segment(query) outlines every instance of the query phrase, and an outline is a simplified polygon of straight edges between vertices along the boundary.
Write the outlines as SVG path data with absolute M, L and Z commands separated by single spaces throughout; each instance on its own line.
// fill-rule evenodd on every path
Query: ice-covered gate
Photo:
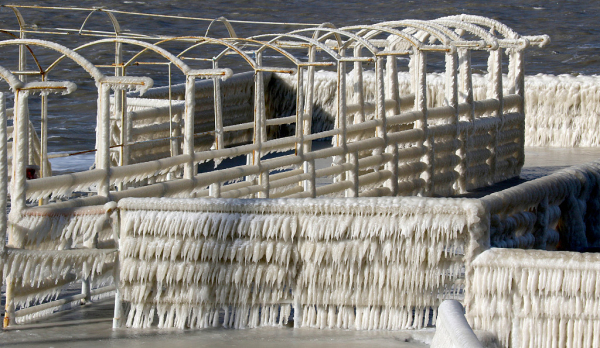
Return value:
M 219 19 L 226 29 L 224 37 L 144 34 L 121 30 L 116 11 L 94 9 L 75 31 L 81 35 L 72 43 L 45 40 L 61 31 L 37 31 L 27 26 L 21 12 L 33 8 L 9 6 L 18 16 L 20 38 L 0 41 L 0 47 L 18 58 L 18 70 L 0 70 L 12 91 L 13 109 L 0 108 L 0 116 L 14 115 L 13 129 L 12 153 L 10 183 L 11 210 L 8 220 L 9 247 L 5 252 L 4 274 L 7 284 L 7 321 L 35 314 L 35 307 L 14 312 L 58 291 L 63 286 L 83 278 L 83 293 L 69 300 L 88 299 L 102 290 L 90 290 L 91 278 L 102 283 L 118 269 L 114 256 L 123 248 L 118 242 L 115 202 L 128 197 L 311 198 L 322 196 L 355 197 L 413 195 L 451 195 L 516 176 L 523 164 L 524 122 L 523 50 L 533 44 L 542 46 L 549 40 L 546 36 L 522 37 L 495 20 L 464 15 L 428 21 L 406 20 L 340 28 L 329 25 L 297 25 L 298 29 L 282 34 L 254 34 L 241 38 L 227 19 Z M 80 149 L 95 154 L 95 165 L 91 170 L 52 176 L 48 163 L 48 135 L 53 117 L 48 113 L 51 93 L 75 94 L 77 104 L 87 98 L 96 103 L 96 136 L 94 149 Z M 488 70 L 485 98 L 477 100 L 473 94 L 471 59 L 486 61 Z M 40 148 L 34 152 L 34 130 L 30 125 L 30 98 L 40 93 Z M 436 94 L 428 82 L 428 62 L 440 67 L 445 91 Z M 110 32 L 86 29 L 95 13 L 108 15 L 113 28 Z M 25 181 L 28 166 L 41 163 L 40 178 Z M 399 85 L 398 72 L 405 69 L 411 77 L 408 89 Z M 55 76 L 93 87 L 76 91 L 74 82 L 53 82 Z M 509 54 L 508 76 L 502 74 L 502 53 Z M 313 147 L 315 141 L 331 139 L 331 146 Z M 38 308 L 50 311 L 59 304 L 50 302 Z M 328 88 L 333 91 L 331 100 L 321 102 Z M 333 182 L 320 185 L 319 178 L 333 177 Z M 8 130 L 3 127 L 0 133 L 8 140 Z M 321 168 L 319 162 L 328 159 L 332 162 Z M 434 306 L 428 302 L 419 308 Z

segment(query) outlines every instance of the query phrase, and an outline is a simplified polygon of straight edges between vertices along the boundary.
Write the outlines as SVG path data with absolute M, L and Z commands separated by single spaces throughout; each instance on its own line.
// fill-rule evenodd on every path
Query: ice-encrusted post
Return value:
M 216 77 L 213 77 L 213 88 L 214 102 L 215 124 L 214 123 L 215 131 L 215 137 L 214 150 L 224 149 L 223 123 L 222 106 L 222 102 L 220 78 Z M 221 182 L 217 182 L 210 185 L 209 190 L 209 196 L 219 198 L 221 195 Z M 218 69 L 218 61 L 214 59 L 213 64 L 213 69 Z
M 393 101 L 394 102 L 391 108 L 386 108 L 385 112 L 389 116 L 399 115 L 401 113 L 398 80 L 397 62 L 395 56 L 391 55 L 386 58 L 386 73 L 385 94 L 386 94 L 385 98 Z M 391 178 L 388 180 L 386 185 L 389 189 L 392 196 L 396 196 L 398 193 L 398 145 L 394 142 L 390 144 L 387 140 L 385 152 L 391 154 L 391 160 L 385 164 L 384 168 L 391 172 Z M 387 127 L 384 130 L 387 136 Z
M 515 49 L 512 55 L 515 84 L 515 93 L 521 97 L 517 107 L 517 112 L 523 116 L 525 112 L 525 89 L 524 66 L 524 53 L 523 49 Z M 525 138 L 525 119 L 524 116 L 520 124 L 520 126 L 518 162 L 518 167 L 523 165 L 525 158 L 524 150 Z
M 458 104 L 458 75 L 457 71 L 458 65 L 458 57 L 455 48 L 445 54 L 445 97 L 447 105 L 454 109 L 454 117 L 450 120 L 456 129 L 455 137 L 457 140 L 460 136 L 460 128 Z M 459 174 L 455 183 L 455 191 L 465 192 L 464 182 L 460 180 L 462 168 L 459 168 Z M 459 150 L 458 156 L 461 156 L 461 162 L 465 155 Z
M 503 98 L 502 75 L 502 48 L 489 51 L 488 68 L 488 98 L 498 100 L 498 107 L 492 114 L 498 121 L 490 133 L 492 139 L 489 150 L 491 151 L 490 179 L 489 181 L 494 182 L 496 181 L 498 162 L 497 154 L 498 142 L 498 132 L 500 131 L 503 109 Z
M 184 137 L 183 154 L 189 156 L 188 162 L 184 165 L 184 179 L 193 179 L 195 172 L 193 157 L 194 153 L 194 126 L 195 104 L 195 76 L 186 75 L 185 90 L 185 104 L 184 127 Z
M 258 166 L 259 170 L 258 184 L 262 186 L 262 190 L 258 192 L 258 198 L 269 198 L 269 171 L 262 172 L 261 165 L 261 158 L 263 154 L 262 145 L 267 140 L 266 127 L 265 99 L 264 88 L 264 73 L 260 70 L 262 66 L 262 51 L 256 51 L 256 63 L 257 69 L 255 72 L 255 94 L 254 117 L 254 141 L 258 148 L 254 152 L 253 165 Z
M 98 195 L 101 196 L 108 197 L 110 190 L 110 180 L 109 176 L 110 166 L 110 94 L 111 86 L 107 83 L 100 82 L 98 88 L 98 98 L 97 137 L 97 145 L 96 164 L 97 168 L 105 171 L 106 173 L 103 178 L 102 177 L 98 183 Z
M 467 119 L 468 125 L 461 134 L 459 139 L 461 142 L 461 163 L 459 169 L 464 170 L 459 174 L 460 180 L 459 185 L 468 190 L 469 176 L 469 169 L 470 165 L 469 156 L 469 152 L 471 145 L 471 131 L 474 121 L 474 111 L 471 60 L 471 50 L 462 48 L 458 50 L 459 58 L 460 89 L 462 94 L 462 102 L 469 104 L 469 110 L 467 114 Z
M 303 135 L 311 135 L 314 94 L 314 82 L 315 68 L 313 65 L 309 65 L 308 70 L 308 75 L 307 90 L 305 94 L 306 101 L 304 103 L 304 108 L 302 117 L 303 129 Z M 316 197 L 315 170 L 315 162 L 313 160 L 303 162 L 303 169 L 304 173 L 310 173 L 310 179 L 303 182 L 304 191 L 310 193 L 310 197 Z M 316 47 L 312 44 L 309 49 L 308 60 L 309 63 L 313 63 L 316 55 Z M 312 149 L 312 141 L 303 142 L 303 154 L 309 153 Z
M 8 166 L 7 141 L 8 137 L 7 132 L 7 125 L 6 102 L 4 93 L 0 92 L 0 207 L 4 207 L 2 212 L 0 212 L 0 257 L 4 256 L 7 228 L 7 217 L 6 212 L 8 193 Z
M 118 257 L 115 260 L 113 272 L 113 277 L 116 290 L 115 295 L 114 309 L 113 322 L 113 328 L 117 328 L 121 327 L 123 314 L 122 301 L 122 294 L 120 284 L 120 261 Z M 113 228 L 113 238 L 115 242 L 115 246 L 117 250 L 119 250 L 120 240 L 120 213 L 117 208 L 113 213 L 114 218 L 112 226 Z
M 358 113 L 354 116 L 354 124 L 358 124 L 364 122 L 365 118 L 364 97 L 363 72 L 362 61 L 358 60 L 354 62 L 354 67 L 353 71 L 355 83 L 354 88 L 355 101 L 352 101 L 359 105 L 359 109 Z M 361 52 L 362 46 L 357 45 L 354 49 L 354 57 L 361 57 Z
M 339 132 L 335 137 L 335 146 L 343 148 L 343 153 L 347 154 L 347 133 L 346 129 L 347 123 L 346 116 L 346 63 L 342 60 L 338 61 L 337 74 L 337 90 L 336 109 L 335 127 Z M 334 156 L 333 161 L 333 165 L 342 165 L 346 159 L 344 155 L 340 156 Z M 334 176 L 333 183 L 342 182 L 345 178 L 344 173 Z M 345 50 L 340 48 L 339 53 L 341 57 L 345 57 Z
M 28 100 L 28 92 L 18 89 L 15 93 L 15 102 L 14 121 L 13 162 L 12 168 L 13 172 L 12 178 L 11 201 L 11 214 L 18 215 L 26 206 L 26 168 L 28 161 L 28 141 L 29 123 Z M 9 233 L 9 244 L 11 244 L 11 237 Z
M 435 172 L 433 160 L 434 157 L 432 143 L 433 139 L 431 139 L 428 133 L 427 108 L 427 91 L 426 76 L 427 72 L 426 63 L 426 51 L 416 50 L 414 60 L 414 64 L 416 83 L 414 92 L 415 94 L 415 109 L 422 113 L 420 120 L 415 122 L 415 128 L 423 130 L 423 136 L 422 140 L 418 142 L 417 146 L 424 148 L 424 152 L 425 154 L 423 159 L 427 165 L 427 169 L 423 174 L 425 182 L 425 186 L 423 191 L 423 195 L 428 196 L 433 192 L 434 185 L 433 182 L 433 173 Z

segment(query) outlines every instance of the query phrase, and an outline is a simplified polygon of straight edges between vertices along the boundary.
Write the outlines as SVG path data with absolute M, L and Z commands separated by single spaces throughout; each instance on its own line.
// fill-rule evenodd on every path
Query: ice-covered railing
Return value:
M 600 345 L 600 253 L 554 252 L 535 250 L 503 249 L 496 248 L 483 252 L 473 260 L 473 278 L 468 282 L 466 299 L 467 317 L 474 329 L 487 330 L 497 334 L 504 347 L 518 348 L 523 347 L 596 347 Z
M 476 200 L 416 198 L 301 199 L 274 200 L 180 199 L 124 199 L 119 202 L 120 218 L 120 292 L 117 298 L 131 303 L 126 325 L 133 327 L 149 327 L 158 313 L 158 327 L 209 327 L 220 324 L 236 328 L 286 324 L 293 308 L 294 327 L 382 329 L 420 328 L 427 325 L 443 299 L 460 297 L 463 290 L 464 266 L 487 240 L 484 208 Z M 219 319 L 224 310 L 224 323 Z
M 558 248 L 563 250 L 582 251 L 591 247 L 600 247 L 600 226 L 598 226 L 598 217 L 600 213 L 600 163 L 592 162 L 587 164 L 571 167 L 541 178 L 483 197 L 482 201 L 488 206 L 491 216 L 491 245 L 496 247 L 513 248 L 531 248 L 551 250 Z
M 203 37 L 154 37 L 122 32 L 112 12 L 104 10 L 110 16 L 116 35 L 69 48 L 53 42 L 29 38 L 36 34 L 21 25 L 21 39 L 0 41 L 0 47 L 18 49 L 19 76 L 38 77 L 42 81 L 25 83 L 4 69 L 3 76 L 16 94 L 9 239 L 15 255 L 35 249 L 59 262 L 71 252 L 59 249 L 82 246 L 93 250 L 76 250 L 82 270 L 91 270 L 89 263 L 105 264 L 113 246 L 107 225 L 113 202 L 129 197 L 174 197 L 269 198 L 284 197 L 418 195 L 450 194 L 492 183 L 518 174 L 523 161 L 523 51 L 530 43 L 543 45 L 545 37 L 520 37 L 510 32 L 499 31 L 497 38 L 484 28 L 497 22 L 467 16 L 429 21 L 408 20 L 337 29 L 329 25 L 300 29 L 283 34 L 266 34 L 240 39 L 225 18 L 230 38 Z M 96 104 L 96 168 L 87 171 L 26 181 L 29 121 L 28 100 L 34 92 L 41 95 L 42 122 L 41 137 L 41 159 L 47 159 L 46 93 L 72 92 L 75 86 L 71 82 L 55 83 L 47 76 L 65 61 L 72 61 L 90 76 L 98 92 L 92 96 Z M 342 310 L 342 316 L 312 297 L 312 291 L 297 307 L 306 310 L 302 325 L 324 325 L 323 313 L 327 313 L 327 326 L 351 326 L 355 306 L 364 319 L 366 314 L 394 320 L 374 323 L 354 318 L 355 327 L 404 327 L 425 325 L 427 311 L 438 298 L 430 297 L 381 313 L 362 303 L 331 302 Z M 127 69 L 145 63 L 166 65 L 184 76 L 183 94 L 171 82 L 161 91 L 169 96 L 162 101 L 134 99 L 126 91 L 146 92 L 153 83 L 152 76 L 126 76 Z M 335 74 L 333 127 L 313 132 L 313 113 L 318 90 L 316 68 L 328 69 Z M 446 61 L 444 105 L 428 107 L 427 56 L 438 55 Z M 470 54 L 476 50 L 490 56 L 485 99 L 474 100 Z M 273 73 L 287 74 L 295 86 L 294 98 L 280 99 L 276 88 L 269 93 Z M 411 92 L 401 96 L 396 78 L 400 56 L 410 56 Z M 114 46 L 114 61 L 96 66 L 82 55 L 90 47 Z M 36 58 L 37 71 L 27 71 L 23 52 L 33 47 L 58 56 L 46 66 Z M 226 159 L 245 155 L 247 164 L 198 173 L 197 164 L 212 161 L 217 164 Z M 48 205 L 48 200 L 70 195 L 74 190 L 93 187 L 91 196 Z M 241 59 L 248 73 L 233 77 L 226 58 L 231 56 Z M 503 94 L 502 53 L 509 54 L 508 95 Z M 331 138 L 334 147 L 313 151 L 312 141 Z M 236 102 L 237 91 L 227 92 L 229 87 L 240 92 L 242 115 L 227 108 Z M 369 96 L 362 83 L 370 78 L 374 81 L 373 96 Z M 330 158 L 334 165 L 317 169 L 315 161 Z M 319 177 L 333 177 L 335 182 L 322 186 L 316 185 Z M 209 68 L 196 69 L 187 62 L 209 62 Z M 124 46 L 135 48 L 133 57 L 126 61 Z M 182 51 L 169 50 L 168 42 L 186 46 Z M 114 69 L 116 76 L 105 76 L 98 67 Z M 139 60 L 147 54 L 154 54 L 161 62 Z M 77 278 L 89 276 L 90 272 L 69 271 Z M 248 136 L 248 144 L 240 144 L 235 134 Z M 248 122 L 245 118 L 250 96 L 252 113 Z M 15 257 L 6 264 L 7 269 L 16 269 Z M 32 208 L 27 205 L 39 199 L 42 207 Z M 326 290 L 337 291 L 331 284 L 318 284 Z M 14 305 L 14 294 L 7 293 L 8 303 Z M 242 315 L 234 326 L 246 326 Z M 214 115 L 213 122 L 205 122 L 206 113 Z M 374 72 L 367 71 L 364 64 L 374 64 Z M 277 104 L 294 100 L 293 107 Z M 142 307 L 139 318 L 149 315 Z M 12 290 L 19 280 L 10 279 Z M 156 138 L 167 131 L 167 139 Z M 182 101 L 173 100 L 178 92 Z M 206 78 L 209 83 L 195 83 Z
M 74 190 L 96 186 L 105 196 L 110 191 L 153 182 L 159 177 L 170 180 L 170 184 L 114 193 L 114 199 L 130 195 L 190 195 L 220 197 L 311 197 L 325 195 L 447 195 L 486 185 L 517 175 L 523 162 L 523 98 L 522 51 L 531 43 L 544 44 L 545 37 L 521 38 L 509 30 L 493 35 L 483 27 L 505 27 L 472 15 L 429 21 L 408 20 L 337 29 L 327 26 L 297 30 L 283 34 L 240 38 L 230 31 L 231 38 L 173 37 L 166 41 L 189 43 L 186 49 L 175 55 L 158 44 L 118 36 L 122 33 L 115 27 L 116 38 L 90 42 L 78 47 L 77 51 L 110 43 L 115 43 L 115 73 L 120 76 L 146 52 L 156 53 L 182 72 L 188 81 L 182 88 L 170 84 L 161 92 L 170 102 L 157 107 L 155 101 L 147 100 L 152 116 L 142 121 L 143 100 L 131 100 L 130 106 L 121 87 L 115 89 L 112 111 L 99 108 L 98 120 L 111 123 L 98 127 L 96 169 L 92 171 L 36 180 L 27 183 L 27 198 L 37 199 L 67 195 Z M 319 88 L 315 83 L 315 68 L 335 69 L 335 90 L 353 93 L 335 93 L 333 129 L 312 132 L 313 112 Z M 446 62 L 445 83 L 445 105 L 428 109 L 426 56 L 442 55 Z M 270 110 L 286 110 L 276 92 L 265 87 L 271 72 L 288 73 L 296 87 L 293 107 L 271 119 L 268 115 Z M 486 99 L 474 100 L 469 53 L 475 49 L 489 53 Z M 230 76 L 231 71 L 221 66 L 222 58 L 236 54 L 246 62 L 255 78 L 253 83 L 220 81 Z M 248 165 L 232 170 L 195 177 L 195 164 L 212 160 L 216 165 L 227 158 L 246 155 Z M 253 116 L 249 121 L 228 109 L 228 98 L 236 98 L 237 92 L 228 92 L 229 85 L 241 89 L 244 101 L 251 89 Z M 400 56 L 410 56 L 411 93 L 402 96 L 396 77 Z M 212 69 L 195 70 L 183 62 L 184 58 L 202 60 L 203 49 L 210 45 L 223 47 L 223 51 L 211 58 Z M 311 141 L 333 137 L 334 148 L 325 152 L 311 151 Z M 501 56 L 505 51 L 509 56 L 508 95 L 504 95 Z M 289 67 L 273 66 L 262 55 L 270 51 L 284 59 Z M 142 50 L 127 61 L 123 56 L 123 45 L 138 46 Z M 315 179 L 321 176 L 334 176 L 334 184 L 316 188 Z M 334 166 L 323 169 L 315 169 L 315 160 L 333 158 Z M 268 137 L 283 123 L 291 136 Z M 267 158 L 272 152 L 294 151 L 294 155 Z M 363 82 L 373 80 L 372 98 L 363 87 Z M 299 51 L 309 56 L 309 62 L 301 62 L 296 57 Z M 205 122 L 205 111 L 214 116 L 214 124 Z M 374 72 L 365 71 L 364 63 L 375 63 Z M 210 82 L 198 85 L 195 78 L 211 78 Z M 251 140 L 252 144 L 234 146 L 241 141 Z M 128 88 L 140 87 L 122 82 Z M 176 104 L 177 95 L 185 100 Z M 347 73 L 350 62 L 354 67 Z M 183 167 L 183 178 L 178 172 Z

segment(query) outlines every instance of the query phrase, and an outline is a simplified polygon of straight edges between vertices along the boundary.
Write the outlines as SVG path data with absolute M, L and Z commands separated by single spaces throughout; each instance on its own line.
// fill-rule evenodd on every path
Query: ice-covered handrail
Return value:
M 464 309 L 461 303 L 456 300 L 446 300 L 439 306 L 435 334 L 431 343 L 431 348 L 484 348 L 469 325 L 465 317 Z

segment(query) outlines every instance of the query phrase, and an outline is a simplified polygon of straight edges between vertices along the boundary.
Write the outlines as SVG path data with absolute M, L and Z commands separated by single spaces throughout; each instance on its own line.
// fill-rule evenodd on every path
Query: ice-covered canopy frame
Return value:
M 3 234 L 8 229 L 10 243 L 4 252 L 8 320 L 27 320 L 56 308 L 56 301 L 14 312 L 15 307 L 23 307 L 57 293 L 63 285 L 83 278 L 83 294 L 68 300 L 89 299 L 105 290 L 90 289 L 113 276 L 117 286 L 116 325 L 121 320 L 121 297 L 135 305 L 128 315 L 128 325 L 146 327 L 158 310 L 161 326 L 213 326 L 222 308 L 227 308 L 225 324 L 236 327 L 284 323 L 292 306 L 298 326 L 396 329 L 424 326 L 442 298 L 452 297 L 464 290 L 462 266 L 492 243 L 496 245 L 556 245 L 557 218 L 580 214 L 577 201 L 596 202 L 596 197 L 566 179 L 560 198 L 537 199 L 526 206 L 493 197 L 486 200 L 464 201 L 417 198 L 363 198 L 359 197 L 452 195 L 518 175 L 523 162 L 525 112 L 524 97 L 523 51 L 532 45 L 544 46 L 547 36 L 521 36 L 495 20 L 465 14 L 428 21 L 404 20 L 337 28 L 331 24 L 303 25 L 292 31 L 277 25 L 271 33 L 240 36 L 234 22 L 221 18 L 210 23 L 205 36 L 183 34 L 155 35 L 123 30 L 116 16 L 134 15 L 105 9 L 69 9 L 89 14 L 79 29 L 45 29 L 29 27 L 20 11 L 57 9 L 8 5 L 17 16 L 19 29 L 7 32 L 17 38 L 0 41 L 5 58 L 14 50 L 17 58 L 2 60 L 0 74 L 14 94 L 14 108 L 0 107 L 0 122 L 13 115 L 13 127 L 0 127 L 2 150 L 12 147 L 12 159 L 0 152 L 3 193 L 10 181 L 11 215 L 0 223 Z M 48 164 L 48 93 L 67 93 L 79 103 L 87 97 L 97 103 L 95 149 L 95 169 L 53 176 Z M 474 93 L 471 59 L 488 58 L 483 93 Z M 29 121 L 29 98 L 41 94 L 40 139 Z M 113 28 L 107 31 L 87 29 L 99 15 L 106 14 Z M 133 197 L 211 197 L 206 200 L 137 200 Z M 75 80 L 80 87 L 90 80 L 96 90 L 77 94 L 73 83 L 54 80 Z M 25 181 L 27 165 L 41 165 L 40 178 Z M 54 200 L 85 188 L 90 196 L 59 202 Z M 70 48 L 56 35 L 71 31 L 79 35 Z M 64 73 L 65 64 L 74 64 L 86 77 Z M 356 200 L 302 200 L 323 196 L 352 197 Z M 444 67 L 442 73 L 430 74 L 427 62 Z M 313 141 L 332 138 L 331 146 L 313 147 Z M 297 200 L 233 200 L 229 198 L 293 198 Z M 224 26 L 226 35 L 214 38 L 215 24 Z M 503 76 L 502 53 L 509 55 L 507 74 Z M 408 70 L 408 82 L 398 78 L 400 70 Z M 333 183 L 318 184 L 323 177 L 333 177 Z M 584 170 L 591 179 L 596 167 Z M 536 217 L 531 208 L 544 207 Z M 167 283 L 166 293 L 155 293 Z M 225 160 L 244 158 L 241 164 Z M 333 164 L 318 165 L 328 158 Z M 529 229 L 542 232 L 519 234 Z

